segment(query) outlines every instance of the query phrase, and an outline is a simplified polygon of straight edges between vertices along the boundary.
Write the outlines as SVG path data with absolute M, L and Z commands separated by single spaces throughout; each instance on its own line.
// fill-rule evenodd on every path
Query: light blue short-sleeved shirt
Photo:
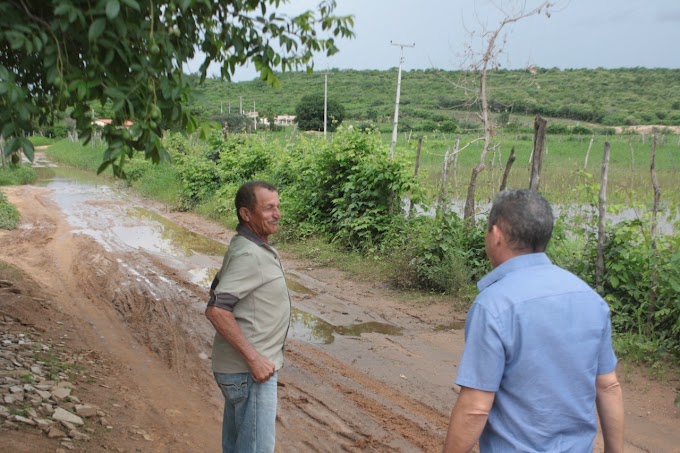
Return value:
M 568 451 L 581 452 L 592 451 L 597 428 L 595 410 L 596 376 L 614 371 L 617 361 L 611 343 L 611 325 L 609 309 L 604 300 L 584 282 L 572 274 L 552 264 L 544 253 L 516 256 L 503 263 L 478 282 L 479 294 L 468 313 L 465 329 L 466 344 L 456 380 L 457 385 L 496 393 L 494 403 L 480 441 L 481 451 L 563 452 Z

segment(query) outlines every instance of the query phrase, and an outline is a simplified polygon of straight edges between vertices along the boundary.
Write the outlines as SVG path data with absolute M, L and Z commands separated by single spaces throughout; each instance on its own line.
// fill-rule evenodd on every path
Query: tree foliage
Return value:
M 281 0 L 149 0 L 9 0 L 0 4 L 0 136 L 8 141 L 4 151 L 8 155 L 20 149 L 31 159 L 34 147 L 22 135 L 38 124 L 50 123 L 55 112 L 69 112 L 81 136 L 87 141 L 92 137 L 92 101 L 111 106 L 112 124 L 105 127 L 102 136 L 108 144 L 99 172 L 111 165 L 115 174 L 123 177 L 122 164 L 138 150 L 144 151 L 146 157 L 156 162 L 168 155 L 161 142 L 162 131 L 171 128 L 194 130 L 198 124 L 187 107 L 192 85 L 184 73 L 186 63 L 200 53 L 205 56 L 199 70 L 200 81 L 204 80 L 211 62 L 220 65 L 221 76 L 229 80 L 238 66 L 251 62 L 267 83 L 274 84 L 278 81 L 273 69 L 285 71 L 301 67 L 312 68 L 313 53 L 333 54 L 338 51 L 333 37 L 352 37 L 353 17 L 334 15 L 335 0 L 324 0 L 315 12 L 307 11 L 293 17 L 275 11 Z M 126 120 L 135 123 L 131 128 L 121 127 Z
M 296 121 L 300 129 L 307 130 L 320 131 L 324 130 L 324 95 L 316 94 L 304 96 L 300 101 L 295 108 L 296 117 Z M 326 99 L 326 121 L 327 119 L 326 129 L 331 132 L 335 131 L 342 122 L 345 116 L 345 110 L 343 106 L 333 99 Z

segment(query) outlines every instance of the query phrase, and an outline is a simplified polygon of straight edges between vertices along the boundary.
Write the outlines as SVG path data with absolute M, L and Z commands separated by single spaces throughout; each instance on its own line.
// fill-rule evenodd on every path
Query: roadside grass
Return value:
M 40 146 L 45 146 L 50 145 L 58 141 L 60 139 L 56 139 L 42 136 L 38 135 L 33 135 L 28 138 L 35 147 Z
M 130 186 L 143 195 L 159 201 L 174 207 L 179 206 L 179 180 L 176 171 L 172 165 L 168 163 L 162 163 L 158 165 L 153 165 L 136 180 L 130 182 Z
M 65 139 L 54 143 L 46 149 L 46 154 L 51 160 L 71 166 L 96 172 L 102 161 L 103 152 L 106 150 L 104 145 L 89 146 L 91 145 L 83 146 L 78 143 L 74 143 Z
M 20 214 L 16 208 L 10 203 L 2 192 L 0 192 L 0 229 L 5 229 L 9 230 L 14 229 L 18 226 L 20 219 Z
M 664 352 L 662 345 L 642 334 L 630 333 L 613 333 L 613 345 L 618 357 L 628 362 L 643 366 L 648 371 L 650 375 L 659 379 L 664 379 L 668 373 L 680 374 L 680 360 L 672 355 Z
M 0 186 L 29 184 L 35 181 L 37 177 L 36 171 L 29 165 L 15 165 L 17 166 L 8 165 L 4 167 L 0 167 Z

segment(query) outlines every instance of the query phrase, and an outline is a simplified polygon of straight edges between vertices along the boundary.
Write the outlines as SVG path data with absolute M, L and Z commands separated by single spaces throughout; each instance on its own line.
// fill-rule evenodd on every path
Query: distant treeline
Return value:
M 490 73 L 488 83 L 489 104 L 500 126 L 526 124 L 526 117 L 538 114 L 548 117 L 609 126 L 656 125 L 680 125 L 680 69 L 645 68 L 597 69 L 549 69 L 532 67 L 526 70 L 497 70 Z M 411 128 L 424 130 L 433 129 L 451 133 L 459 128 L 477 127 L 470 113 L 478 110 L 478 73 L 429 69 L 404 71 L 402 75 L 400 113 L 400 129 Z M 211 78 L 196 89 L 193 107 L 199 117 L 216 119 L 225 114 L 255 110 L 263 117 L 294 113 L 296 105 L 304 95 L 324 92 L 324 73 L 293 72 L 280 74 L 281 86 L 274 89 L 261 80 L 234 83 Z M 392 120 L 396 90 L 397 70 L 328 70 L 328 95 L 346 108 L 346 120 L 370 123 L 388 128 Z

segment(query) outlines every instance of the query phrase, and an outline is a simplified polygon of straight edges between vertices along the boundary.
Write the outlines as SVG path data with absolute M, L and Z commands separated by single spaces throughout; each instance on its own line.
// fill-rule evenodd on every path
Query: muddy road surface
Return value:
M 77 451 L 219 452 L 222 398 L 211 377 L 210 358 L 213 329 L 203 315 L 208 287 L 233 232 L 193 214 L 172 211 L 162 205 L 144 200 L 108 181 L 72 170 L 47 168 L 39 184 L 1 189 L 22 214 L 21 226 L 15 231 L 0 231 L 0 260 L 22 273 L 16 284 L 24 288 L 16 294 L 0 293 L 0 314 L 18 319 L 23 325 L 35 328 L 33 335 L 56 338 L 66 347 L 94 356 L 79 390 L 97 403 L 108 416 L 108 428 L 90 427 L 91 440 L 74 443 Z M 453 381 L 463 347 L 464 313 L 456 313 L 450 304 L 395 292 L 381 284 L 355 280 L 337 271 L 283 254 L 294 307 L 284 367 L 280 373 L 277 452 L 440 452 L 457 389 Z M 622 364 L 619 371 L 625 393 L 627 451 L 680 452 L 680 413 L 673 405 L 677 380 L 673 375 L 652 381 L 644 370 Z M 0 428 L 0 436 L 11 451 L 57 451 L 59 439 L 49 439 L 34 427 Z M 599 436 L 595 451 L 603 451 Z

